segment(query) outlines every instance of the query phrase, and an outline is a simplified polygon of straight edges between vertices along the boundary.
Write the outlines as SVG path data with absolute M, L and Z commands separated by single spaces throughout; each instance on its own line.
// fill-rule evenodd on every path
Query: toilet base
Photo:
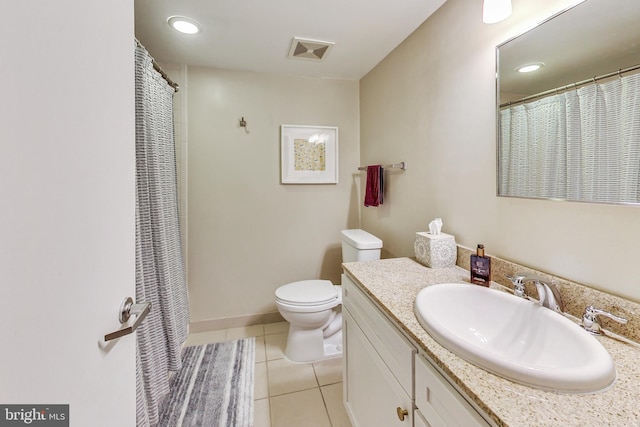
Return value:
M 342 329 L 328 337 L 324 338 L 322 329 L 304 329 L 290 325 L 290 328 L 285 351 L 285 358 L 291 362 L 300 363 L 310 363 L 342 356 Z
M 342 356 L 343 350 L 342 335 L 342 331 L 340 330 L 330 337 L 323 340 L 324 347 L 324 351 L 325 359 L 328 359 Z

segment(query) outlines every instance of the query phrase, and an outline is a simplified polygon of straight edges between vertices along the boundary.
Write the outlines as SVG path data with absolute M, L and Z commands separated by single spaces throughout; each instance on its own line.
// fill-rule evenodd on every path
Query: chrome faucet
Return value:
M 602 329 L 600 324 L 599 324 L 597 316 L 602 315 L 622 324 L 625 324 L 629 321 L 627 319 L 615 315 L 609 312 L 596 308 L 593 306 L 588 306 L 585 310 L 582 321 L 582 327 L 587 331 L 595 335 L 600 335 Z
M 545 307 L 560 313 L 564 312 L 564 305 L 559 291 L 555 285 L 549 283 L 544 279 L 535 275 L 529 275 L 522 273 L 518 273 L 513 276 L 506 275 L 512 282 L 514 286 L 514 294 L 517 296 L 530 299 L 525 292 L 525 284 L 528 282 L 533 282 L 537 289 L 540 304 Z

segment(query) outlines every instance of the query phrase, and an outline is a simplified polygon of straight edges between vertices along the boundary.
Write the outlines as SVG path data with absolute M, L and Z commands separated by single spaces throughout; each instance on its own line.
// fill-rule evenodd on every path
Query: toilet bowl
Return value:
M 341 287 L 333 284 L 330 280 L 302 280 L 280 286 L 275 292 L 276 305 L 282 317 L 290 323 L 289 331 L 285 353 L 287 359 L 294 362 L 313 362 L 340 356 L 342 352 L 342 315 L 341 311 L 342 297 Z M 366 261 L 379 259 L 383 241 L 361 229 L 342 230 L 342 257 L 344 262 Z
M 276 290 L 276 305 L 282 317 L 290 323 L 285 355 L 288 360 L 296 362 L 312 362 L 342 355 L 342 321 L 339 309 L 342 301 L 341 287 L 333 285 L 331 281 L 325 280 L 304 280 L 283 285 Z

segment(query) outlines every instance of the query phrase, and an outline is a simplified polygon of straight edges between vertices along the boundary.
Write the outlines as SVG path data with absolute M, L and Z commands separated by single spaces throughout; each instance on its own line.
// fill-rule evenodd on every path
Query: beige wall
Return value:
M 192 322 L 198 322 L 276 312 L 273 293 L 278 286 L 291 281 L 322 278 L 339 283 L 341 255 L 340 248 L 340 230 L 359 226 L 358 206 L 354 193 L 354 173 L 359 165 L 359 108 L 358 81 L 324 80 L 189 67 L 187 95 L 188 121 L 188 270 L 191 316 Z M 280 185 L 280 124 L 339 126 L 339 185 Z M 243 115 L 248 123 L 246 131 L 238 125 Z
M 386 256 L 412 256 L 415 231 L 425 230 L 429 219 L 443 217 L 444 231 L 455 235 L 458 243 L 471 248 L 482 241 L 489 253 L 583 283 L 640 302 L 640 277 L 635 267 L 640 257 L 640 207 L 631 207 L 501 198 L 496 197 L 495 110 L 495 46 L 573 2 L 569 0 L 548 0 L 544 2 L 513 0 L 513 17 L 498 24 L 484 25 L 481 19 L 482 1 L 448 0 L 434 15 L 360 82 L 361 160 L 364 164 L 407 161 L 409 169 L 390 178 L 384 207 L 362 209 L 362 227 L 383 239 Z

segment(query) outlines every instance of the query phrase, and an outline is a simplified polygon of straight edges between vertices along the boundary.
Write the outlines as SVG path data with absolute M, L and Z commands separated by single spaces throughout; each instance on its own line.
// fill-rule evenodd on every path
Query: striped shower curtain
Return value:
M 180 350 L 187 337 L 189 317 L 187 292 L 180 236 L 177 193 L 176 157 L 174 139 L 172 98 L 175 91 L 153 67 L 153 60 L 145 48 L 136 42 L 135 53 L 136 177 L 136 301 L 152 302 L 151 312 L 137 330 L 136 339 L 137 348 L 136 375 L 137 426 L 155 425 L 158 421 L 160 404 L 169 391 L 169 372 L 178 370 L 181 365 Z
M 501 129 L 499 184 L 500 195 L 540 198 L 557 198 L 575 201 L 639 203 L 640 197 L 640 74 L 633 74 L 602 83 L 596 83 L 531 102 L 502 109 L 500 113 Z

